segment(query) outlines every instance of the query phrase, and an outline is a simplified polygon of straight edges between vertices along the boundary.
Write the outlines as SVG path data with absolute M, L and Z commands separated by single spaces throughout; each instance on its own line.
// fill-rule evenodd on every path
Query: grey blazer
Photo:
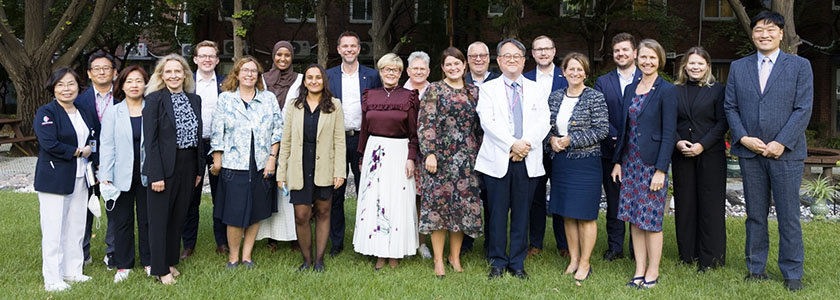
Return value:
M 811 116 L 814 93 L 813 84 L 813 72 L 809 61 L 801 57 L 780 52 L 766 84 L 764 94 L 760 90 L 758 70 L 758 55 L 754 54 L 732 62 L 726 86 L 724 109 L 731 130 L 732 142 L 730 153 L 739 157 L 750 158 L 757 156 L 739 142 L 742 137 L 747 136 L 760 138 L 765 144 L 775 140 L 786 147 L 779 160 L 803 160 L 807 157 L 805 131 Z
M 121 191 L 126 192 L 130 190 L 132 182 L 134 161 L 134 144 L 130 116 L 126 101 L 121 102 L 108 108 L 105 112 L 101 121 L 102 127 L 100 134 L 100 160 L 99 171 L 97 176 L 100 182 L 109 181 L 117 188 Z M 143 130 L 141 126 L 141 167 L 145 156 L 143 145 Z M 143 186 L 147 186 L 147 179 L 145 175 L 141 175 L 141 182 Z M 145 106 L 145 100 L 142 105 Z
M 595 156 L 601 156 L 600 142 L 609 134 L 609 116 L 604 94 L 586 86 L 573 110 L 569 123 L 568 132 L 570 139 L 570 144 L 566 151 L 568 158 L 573 159 Z M 557 127 L 557 116 L 567 88 L 562 88 L 551 93 L 548 99 L 550 114 L 551 129 L 544 142 L 545 151 L 552 159 L 557 152 L 552 151 L 549 141 L 552 136 L 560 136 Z

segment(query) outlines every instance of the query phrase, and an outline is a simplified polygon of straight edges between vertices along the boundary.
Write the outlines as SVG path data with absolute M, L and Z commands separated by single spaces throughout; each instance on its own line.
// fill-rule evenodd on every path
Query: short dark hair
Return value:
M 344 37 L 355 37 L 360 44 L 361 40 L 358 34 L 352 31 L 343 31 L 339 36 L 337 40 L 336 45 L 340 45 L 341 43 L 341 39 Z
M 136 65 L 132 65 L 123 69 L 119 74 L 116 83 L 114 87 L 113 94 L 115 99 L 124 99 L 126 95 L 123 90 L 123 86 L 129 74 L 136 71 L 140 73 L 144 80 L 144 83 L 148 83 L 149 79 L 149 76 L 145 69 L 140 66 Z
M 780 29 L 784 29 L 785 21 L 784 16 L 776 12 L 767 10 L 763 10 L 757 14 L 751 19 L 750 28 L 754 28 L 758 23 L 762 21 L 773 24 L 777 25 Z
M 87 67 L 90 68 L 94 60 L 101 58 L 104 58 L 108 60 L 111 64 L 112 68 L 117 69 L 116 62 L 114 58 L 114 57 L 102 51 L 97 51 L 89 56 Z
M 522 55 L 526 55 L 526 47 L 521 42 L 516 39 L 512 38 L 506 38 L 497 44 L 497 55 L 501 55 L 501 50 L 504 45 L 510 43 L 512 44 L 518 49 L 522 52 Z
M 82 90 L 82 84 L 83 82 L 77 73 L 72 69 L 68 67 L 60 67 L 52 72 L 45 85 L 46 90 L 51 93 L 53 93 L 55 89 L 55 86 L 65 75 L 70 74 L 73 76 L 79 88 L 80 94 Z
M 616 44 L 626 41 L 629 41 L 631 44 L 631 46 L 634 50 L 637 49 L 637 46 L 635 38 L 633 35 L 626 32 L 622 32 L 615 35 L 612 39 L 611 49 L 615 47 Z

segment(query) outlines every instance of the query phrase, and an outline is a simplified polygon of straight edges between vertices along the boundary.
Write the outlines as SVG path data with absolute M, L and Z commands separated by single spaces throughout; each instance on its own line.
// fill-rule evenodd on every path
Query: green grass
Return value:
M 112 283 L 114 271 L 107 271 L 101 261 L 104 251 L 104 226 L 95 230 L 92 251 L 94 263 L 86 267 L 84 273 L 94 278 L 90 282 L 74 284 L 71 290 L 55 294 L 44 293 L 41 272 L 40 233 L 37 195 L 0 191 L 1 220 L 0 235 L 6 240 L 0 251 L 0 299 L 329 299 L 575 299 L 733 299 L 787 299 L 793 297 L 807 299 L 840 299 L 840 273 L 837 262 L 840 257 L 840 224 L 833 222 L 812 222 L 803 224 L 806 257 L 805 266 L 805 289 L 793 294 L 784 289 L 781 275 L 776 264 L 778 238 L 775 223 L 771 223 L 771 248 L 767 271 L 772 280 L 759 283 L 744 282 L 744 219 L 733 218 L 727 219 L 727 267 L 704 274 L 697 274 L 694 267 L 677 266 L 677 254 L 672 217 L 666 217 L 661 282 L 652 290 L 642 291 L 623 287 L 635 269 L 633 261 L 626 259 L 606 263 L 599 258 L 605 249 L 603 218 L 599 219 L 599 239 L 593 254 L 593 274 L 583 287 L 575 287 L 572 277 L 561 275 L 568 261 L 558 255 L 551 232 L 546 233 L 546 251 L 525 262 L 531 279 L 524 281 L 508 276 L 492 281 L 487 279 L 488 265 L 482 258 L 482 238 L 476 242 L 477 249 L 461 259 L 466 273 L 458 274 L 448 267 L 445 280 L 436 280 L 433 275 L 432 261 L 414 257 L 403 260 L 398 268 L 373 272 L 373 259 L 352 252 L 352 230 L 346 233 L 346 250 L 336 258 L 326 260 L 327 273 L 295 272 L 301 261 L 299 254 L 290 251 L 286 242 L 276 254 L 268 251 L 264 241 L 259 240 L 253 256 L 258 268 L 229 270 L 222 268 L 227 257 L 215 254 L 210 222 L 211 206 L 207 198 L 201 206 L 201 222 L 197 253 L 177 266 L 182 274 L 175 286 L 163 286 L 144 276 L 142 268 L 136 266 L 128 280 L 117 284 Z M 352 222 L 355 213 L 354 201 L 349 201 L 346 209 L 348 222 Z

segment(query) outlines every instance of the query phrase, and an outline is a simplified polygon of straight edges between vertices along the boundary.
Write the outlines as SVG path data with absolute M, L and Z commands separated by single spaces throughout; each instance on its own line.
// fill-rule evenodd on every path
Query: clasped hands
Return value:
M 777 159 L 784 153 L 785 146 L 780 143 L 776 141 L 772 141 L 766 144 L 760 139 L 755 137 L 744 136 L 740 139 L 740 143 L 748 149 L 753 152 L 768 158 Z
M 565 151 L 566 149 L 570 144 L 570 137 L 566 136 L 559 137 L 557 136 L 553 136 L 549 139 L 549 143 L 551 146 L 553 151 L 558 152 Z
M 511 147 L 511 150 L 509 154 L 510 159 L 516 162 L 522 161 L 527 156 L 531 149 L 531 145 L 528 141 L 522 140 L 516 140 Z
M 676 147 L 685 157 L 694 157 L 700 155 L 704 150 L 703 144 L 697 143 L 693 143 L 686 140 L 681 140 L 677 142 Z

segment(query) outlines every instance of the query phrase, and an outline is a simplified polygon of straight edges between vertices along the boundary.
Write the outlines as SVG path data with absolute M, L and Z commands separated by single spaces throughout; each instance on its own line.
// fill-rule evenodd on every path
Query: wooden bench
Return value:
M 36 141 L 36 136 L 25 136 L 22 132 L 20 127 L 23 120 L 19 119 L 0 119 L 0 128 L 7 125 L 12 127 L 15 136 L 7 137 L 0 137 L 0 144 L 11 144 L 15 147 L 22 151 L 25 155 L 29 156 L 33 156 L 32 152 L 27 145 L 28 142 Z
M 840 150 L 827 148 L 808 148 L 808 157 L 804 161 L 806 175 L 810 175 L 810 167 L 821 167 L 823 170 L 821 175 L 824 177 L 832 178 L 832 168 L 837 167 L 837 161 L 840 160 Z

